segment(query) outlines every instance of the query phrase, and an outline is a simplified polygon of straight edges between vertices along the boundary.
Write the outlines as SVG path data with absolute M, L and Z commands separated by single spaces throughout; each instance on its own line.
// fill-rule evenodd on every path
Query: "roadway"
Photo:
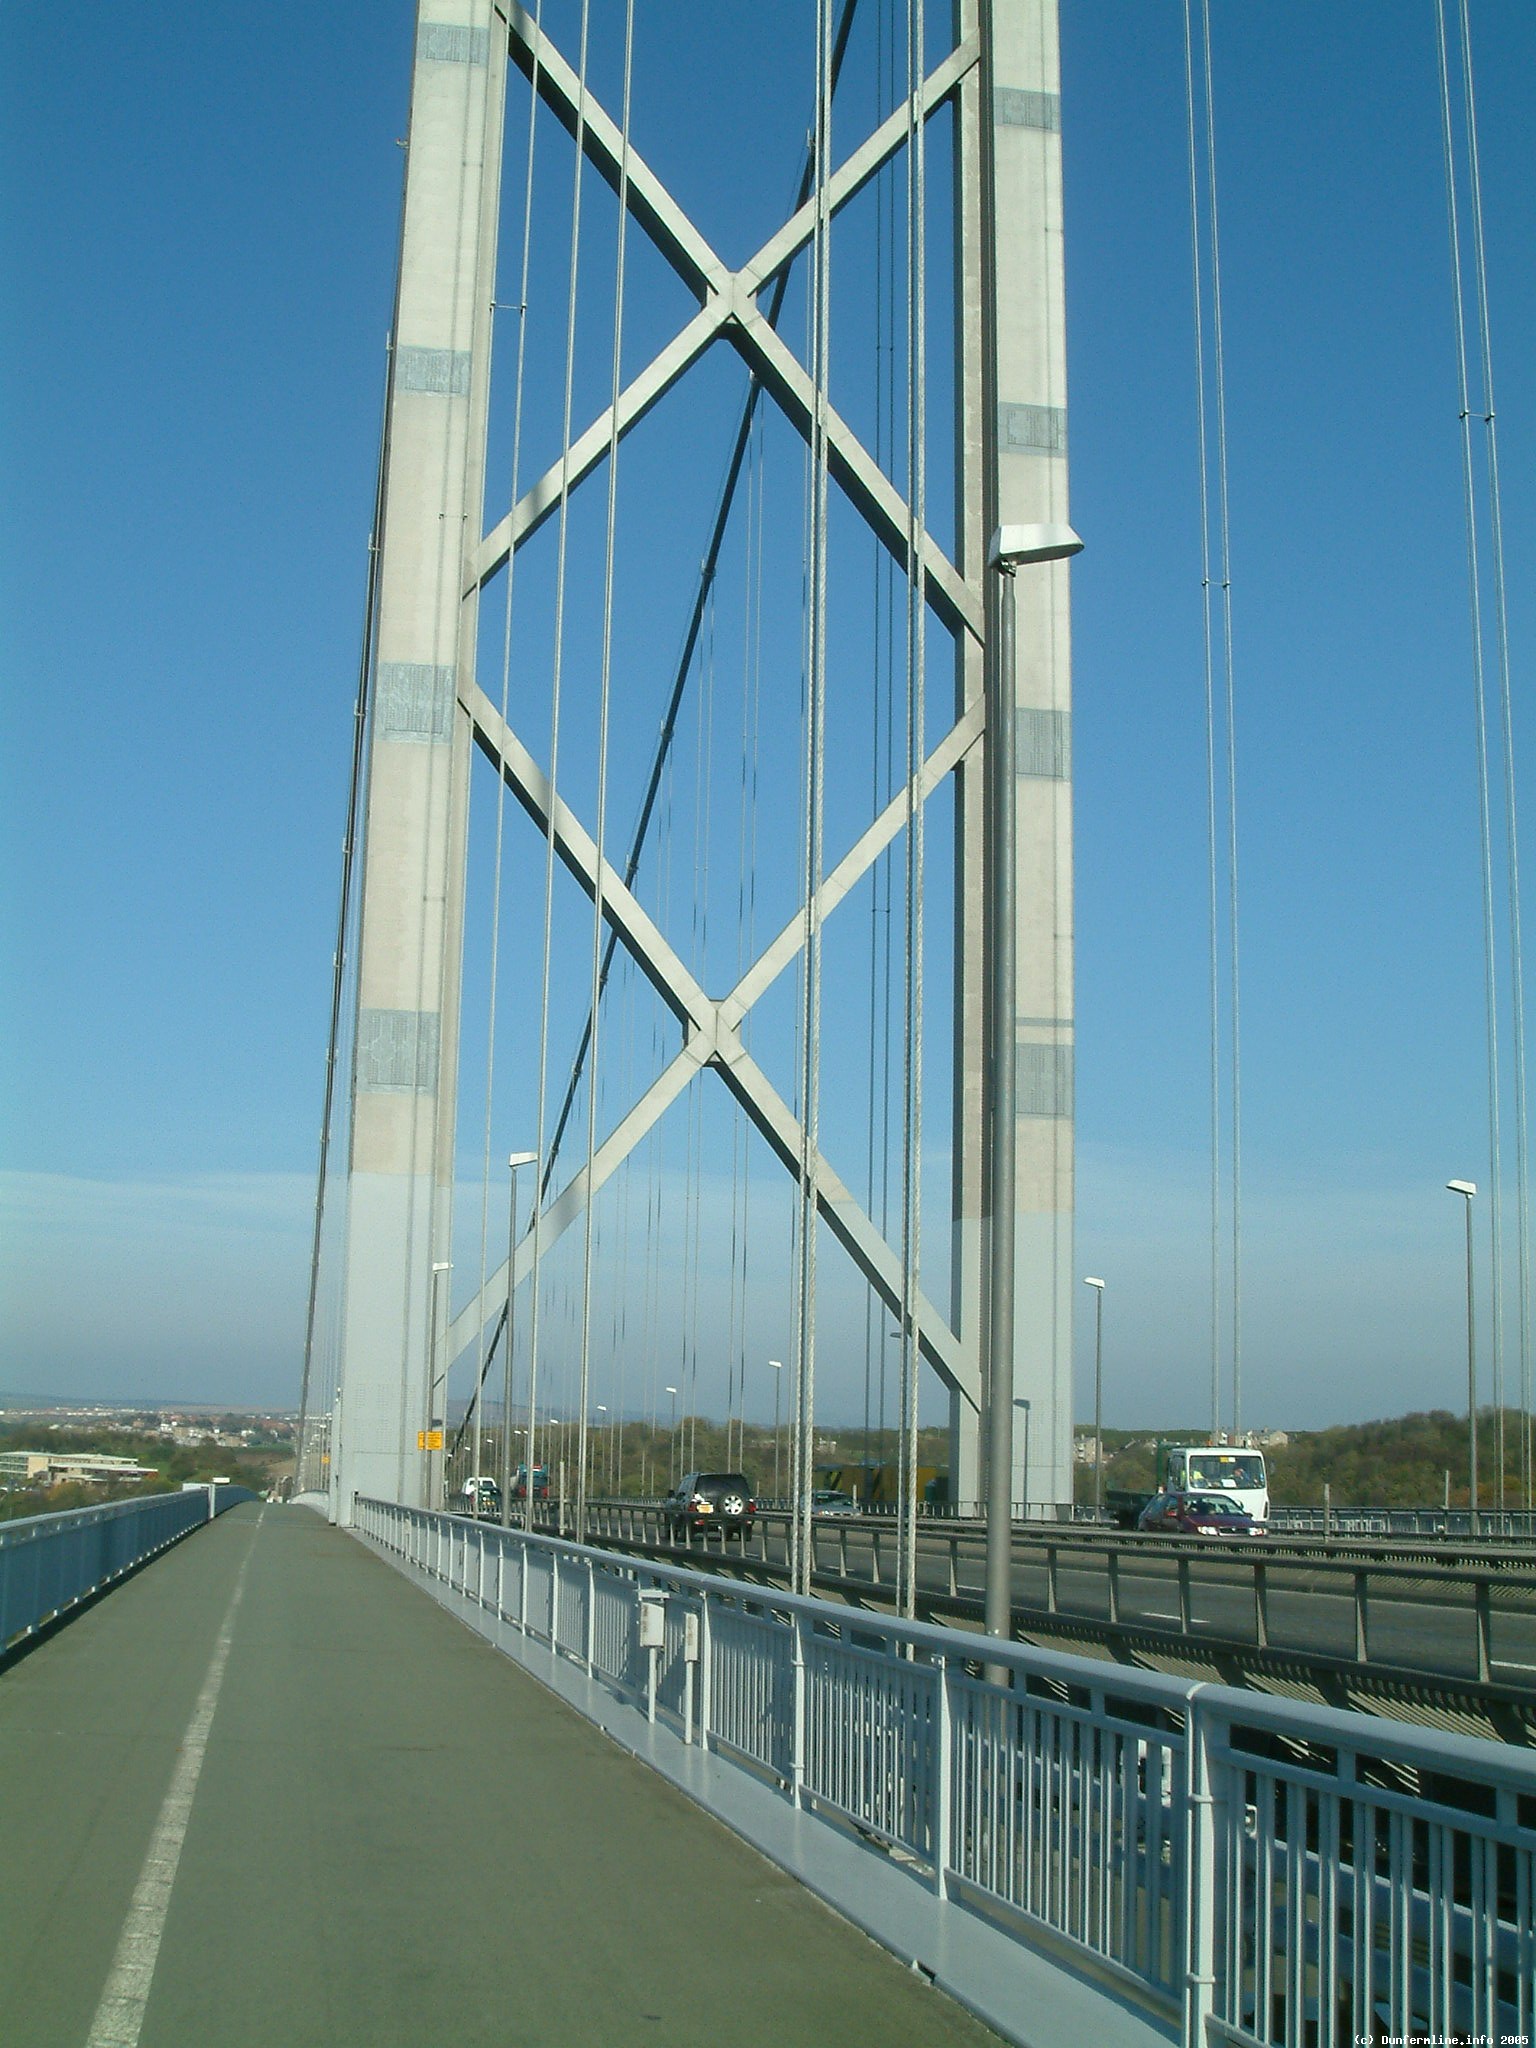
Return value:
M 998 2038 L 832 1912 L 347 1536 L 304 1509 L 243 1506 L 197 1532 L 0 1672 L 0 1803 L 7 1842 L 0 1896 L 0 2033 L 25 2048 L 184 2048 L 193 2041 L 245 2044 L 582 2048 L 651 2038 L 678 2048 L 769 2038 L 780 2048 L 922 2040 L 926 2048 L 984 2048 Z

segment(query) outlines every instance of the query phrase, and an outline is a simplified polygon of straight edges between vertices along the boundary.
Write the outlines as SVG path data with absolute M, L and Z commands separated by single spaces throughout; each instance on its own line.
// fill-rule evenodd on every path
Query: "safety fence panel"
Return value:
M 796 1672 L 794 1635 L 781 1618 L 722 1603 L 709 1609 L 710 1746 L 730 1752 L 788 1785 L 792 1775 Z
M 1536 1757 L 1521 1749 L 894 1619 L 500 1527 L 443 1529 L 454 1518 L 360 1500 L 356 1527 L 382 1549 L 539 1641 L 682 1738 L 746 1767 L 800 1806 L 891 1850 L 917 1882 L 1122 1988 L 1183 2048 L 1309 2048 L 1352 2039 L 1530 2040 L 1536 2032 Z
M 859 1827 L 933 1865 L 936 1860 L 936 1791 L 942 1779 L 939 1726 L 942 1668 L 893 1655 L 886 1642 L 874 1647 L 812 1629 L 805 1632 L 807 1700 L 803 1795 L 855 1822 Z M 846 1629 L 846 1616 L 836 1626 Z
M 1222 1821 L 1218 1829 L 1214 2039 L 1298 2048 L 1322 2040 L 1530 2041 L 1536 2031 L 1536 1776 L 1529 1753 L 1449 1735 L 1430 1736 L 1339 1716 L 1318 1717 L 1282 1701 L 1230 1711 L 1225 1702 L 1202 1698 L 1202 1733 Z

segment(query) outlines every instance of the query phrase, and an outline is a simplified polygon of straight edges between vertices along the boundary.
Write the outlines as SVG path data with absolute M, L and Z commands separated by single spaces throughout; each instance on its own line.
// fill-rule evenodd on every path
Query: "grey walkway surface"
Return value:
M 396 2048 L 668 2043 L 668 2048 L 835 2048 L 845 2043 L 983 2048 L 997 2037 L 854 1929 L 349 1538 L 304 1510 L 246 1506 L 192 1536 L 0 1675 L 0 2041 L 8 2048 L 84 2048 L 242 1567 L 248 1565 L 138 2038 L 143 2048 L 321 2043 Z

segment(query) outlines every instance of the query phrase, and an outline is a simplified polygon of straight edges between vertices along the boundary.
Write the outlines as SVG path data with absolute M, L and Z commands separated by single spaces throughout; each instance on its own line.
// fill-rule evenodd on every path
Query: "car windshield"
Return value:
M 1223 1518 L 1244 1518 L 1243 1511 L 1236 1503 L 1222 1497 L 1198 1496 L 1187 1499 L 1184 1504 L 1187 1512 L 1203 1516 Z
M 1188 1482 L 1197 1487 L 1214 1487 L 1221 1486 L 1248 1489 L 1264 1487 L 1265 1469 L 1262 1455 L 1220 1452 L 1190 1454 L 1187 1467 Z

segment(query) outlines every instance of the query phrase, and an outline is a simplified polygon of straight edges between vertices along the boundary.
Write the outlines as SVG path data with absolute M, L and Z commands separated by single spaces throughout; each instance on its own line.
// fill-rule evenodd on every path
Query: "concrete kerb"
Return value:
M 627 1700 L 550 1649 L 354 1528 L 350 1532 L 460 1621 L 599 1729 L 628 1755 L 646 1765 L 846 1919 L 1018 2048 L 1062 2048 L 1062 2043 L 1091 2041 L 1099 2048 L 1166 2048 L 1179 2034 L 1053 1954 L 1046 1954 L 953 1901 L 940 1900 L 917 1876 L 810 1812 L 798 1810 L 748 1771 L 684 1741 L 663 1723 L 648 1724 L 641 1702 Z

